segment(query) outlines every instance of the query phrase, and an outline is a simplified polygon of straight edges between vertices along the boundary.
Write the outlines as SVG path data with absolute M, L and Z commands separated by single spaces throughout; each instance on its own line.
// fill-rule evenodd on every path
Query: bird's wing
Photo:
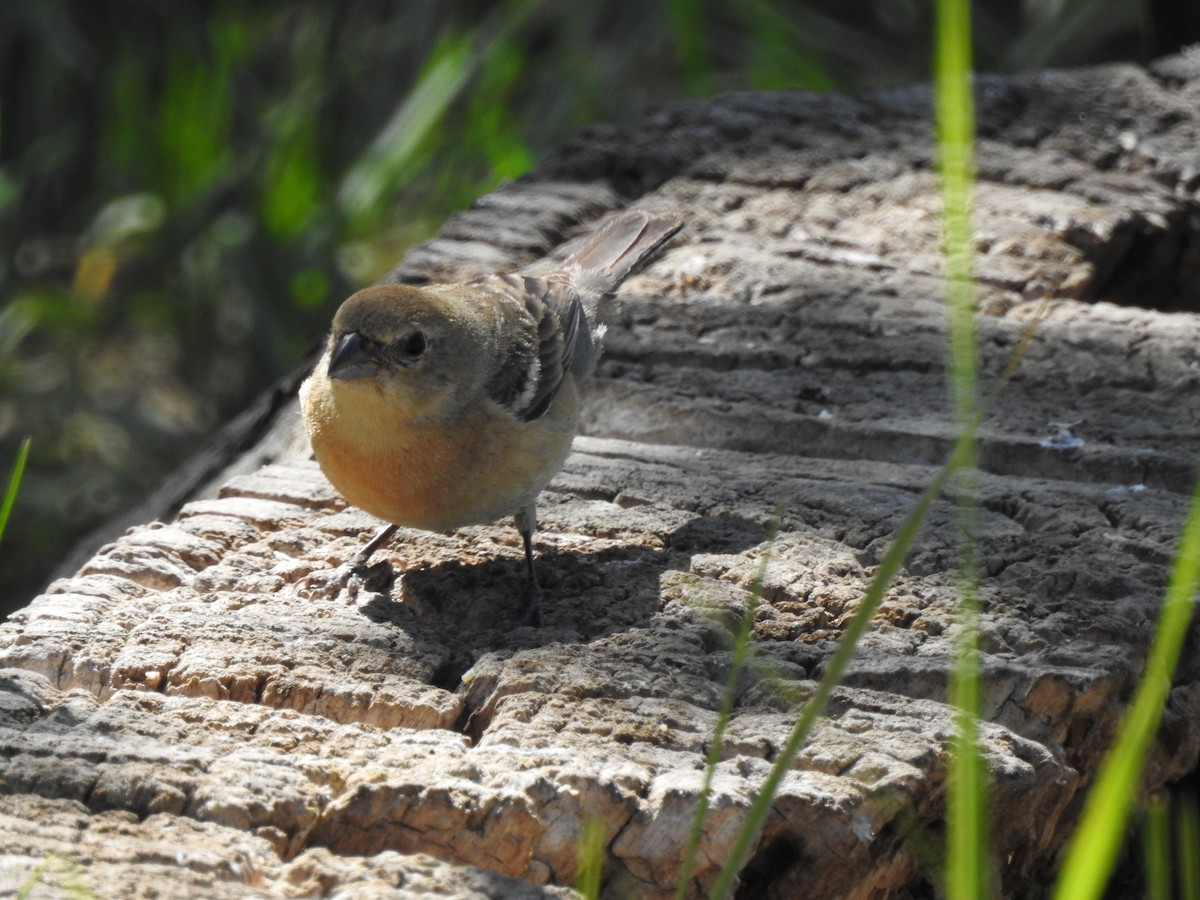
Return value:
M 484 276 L 470 284 L 485 289 L 494 308 L 498 350 L 497 366 L 486 386 L 489 395 L 518 418 L 530 422 L 545 414 L 568 372 L 582 377 L 590 372 L 598 355 L 599 330 L 594 332 L 589 317 L 598 296 L 613 291 L 635 269 L 655 255 L 683 225 L 673 218 L 632 211 L 620 214 L 585 239 L 566 260 L 547 270 L 550 263 L 536 265 L 518 274 Z
M 582 364 L 590 366 L 595 350 L 581 300 L 566 272 L 552 272 L 543 277 L 512 274 L 482 277 L 471 284 L 487 290 L 491 298 L 499 336 L 496 367 L 486 385 L 487 392 L 495 401 L 523 421 L 533 421 L 545 413 L 559 390 L 565 374 Z

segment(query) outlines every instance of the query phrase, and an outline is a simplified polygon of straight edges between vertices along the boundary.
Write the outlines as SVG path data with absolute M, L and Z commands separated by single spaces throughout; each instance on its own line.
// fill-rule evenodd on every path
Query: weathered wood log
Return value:
M 688 232 L 604 308 L 607 354 L 590 391 L 585 438 L 540 503 L 547 627 L 508 630 L 524 584 L 519 540 L 508 522 L 441 535 L 407 531 L 387 551 L 397 578 L 340 593 L 329 586 L 375 523 L 339 500 L 302 448 L 294 405 L 285 404 L 266 440 L 273 463 L 221 479 L 220 494 L 192 499 L 168 522 L 134 527 L 0 629 L 0 885 L 77 879 L 105 897 L 119 883 L 125 896 L 306 896 L 396 888 L 498 897 L 561 895 L 575 877 L 581 831 L 594 820 L 603 832 L 608 896 L 672 895 L 730 662 L 729 628 L 762 590 L 754 626 L 760 674 L 741 683 L 690 893 L 703 894 L 895 531 L 947 455 L 954 433 L 947 397 L 938 203 L 925 87 L 847 97 L 750 93 L 667 108 L 629 126 L 593 127 L 524 177 L 459 214 L 390 276 L 409 281 L 452 279 L 531 263 L 628 203 L 681 214 Z M 1045 300 L 1049 310 L 983 428 L 980 491 L 986 756 L 991 776 L 996 853 L 1006 896 L 1042 894 L 1145 659 L 1200 447 L 1200 54 L 1188 53 L 1147 68 L 1116 66 L 980 81 L 978 218 L 981 370 L 989 392 Z M 918 847 L 940 841 L 952 713 L 944 699 L 955 631 L 958 535 L 953 496 L 940 499 L 818 730 L 793 766 L 742 880 L 745 897 L 925 895 L 939 865 Z M 1144 786 L 1152 790 L 1195 770 L 1200 749 L 1200 660 L 1192 647 L 1179 670 Z

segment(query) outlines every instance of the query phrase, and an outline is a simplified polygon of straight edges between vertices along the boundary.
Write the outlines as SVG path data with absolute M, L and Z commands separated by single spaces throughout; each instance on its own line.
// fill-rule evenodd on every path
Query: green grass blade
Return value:
M 597 900 L 600 896 L 605 855 L 605 845 L 603 820 L 596 818 L 586 818 L 582 825 L 579 852 L 579 863 L 575 883 L 575 890 L 585 900 Z
M 391 196 L 411 173 L 413 162 L 423 142 L 439 123 L 453 100 L 459 96 L 478 62 L 473 35 L 447 35 L 432 51 L 429 63 L 416 84 L 364 155 L 348 172 L 339 189 L 339 202 L 346 215 L 352 218 L 368 216 Z
M 895 539 L 880 562 L 860 604 L 848 624 L 836 650 L 830 658 L 815 691 L 803 708 L 793 729 L 778 755 L 736 838 L 710 896 L 721 899 L 730 896 L 739 873 L 768 815 L 772 801 L 797 754 L 804 744 L 851 660 L 859 641 L 882 602 L 887 590 L 920 532 L 931 505 L 962 465 L 964 457 L 960 446 L 916 502 L 897 532 Z
M 0 506 L 0 540 L 2 540 L 23 478 L 31 443 L 31 437 L 26 437 L 21 444 L 13 470 L 10 476 L 3 500 Z
M 815 91 L 826 91 L 834 88 L 834 80 L 828 73 L 819 41 L 780 10 L 776 0 L 748 0 L 735 6 L 736 12 L 753 36 L 756 47 L 755 57 L 751 70 L 751 84 L 757 90 L 772 90 L 798 87 Z
M 1200 582 L 1200 487 L 1197 483 L 1169 578 L 1154 638 L 1143 675 L 1116 738 L 1087 797 L 1083 817 L 1070 842 L 1068 853 L 1053 894 L 1057 899 L 1084 900 L 1101 897 L 1117 859 L 1138 792 L 1142 769 L 1162 716 L 1174 672 L 1188 631 Z
M 759 572 L 750 592 L 750 598 L 734 641 L 733 658 L 722 696 L 722 701 L 707 758 L 704 778 L 690 832 L 677 887 L 676 898 L 682 900 L 689 895 L 695 860 L 703 834 L 703 825 L 707 812 L 717 765 L 722 757 L 724 734 L 732 715 L 737 685 L 748 660 L 755 616 L 761 597 L 771 550 L 778 533 L 778 524 L 783 516 L 778 516 L 768 540 L 768 546 L 761 559 Z
M 945 874 L 946 895 L 951 898 L 982 898 L 990 895 L 990 877 L 992 865 L 988 848 L 988 797 L 986 783 L 986 769 L 979 743 L 979 722 L 982 703 L 981 697 L 978 634 L 979 603 L 977 587 L 971 574 L 963 578 L 959 612 L 960 634 L 958 639 L 949 692 L 950 703 L 955 707 L 956 729 L 952 746 L 947 781 L 947 819 L 948 829 Z
M 1143 863 L 1145 874 L 1147 900 L 1170 900 L 1171 892 L 1170 830 L 1168 820 L 1168 806 L 1165 796 L 1159 792 L 1148 799 L 1142 826 Z
M 974 466 L 974 444 L 960 439 L 956 444 L 950 457 L 918 499 L 897 532 L 896 537 L 881 561 L 862 601 L 848 624 L 837 649 L 831 657 L 815 692 L 803 708 L 788 740 L 782 748 L 737 837 L 710 897 L 723 898 L 730 896 L 739 872 L 764 823 L 774 796 L 783 778 L 825 707 L 829 698 L 845 671 L 860 639 L 882 602 L 887 590 L 920 532 L 932 504 L 958 472 L 968 465 Z M 1008 382 L 1032 340 L 1044 314 L 1035 317 L 1025 330 L 1012 358 L 985 404 L 975 412 L 965 431 L 974 436 Z
M 979 590 L 975 469 L 978 455 L 976 433 L 978 409 L 974 287 L 972 279 L 973 241 L 971 219 L 974 137 L 970 11 L 967 0 L 938 0 L 935 52 L 935 101 L 945 230 L 944 249 L 949 316 L 950 375 L 963 465 L 958 474 L 961 569 L 958 636 L 948 695 L 957 713 L 947 783 L 947 839 L 945 881 L 947 895 L 952 898 L 978 898 L 988 895 L 991 866 L 988 853 L 986 771 L 978 741 L 978 725 L 982 704 L 978 647 Z
M 1180 793 L 1176 798 L 1178 802 L 1175 827 L 1176 845 L 1176 857 L 1179 869 L 1179 897 L 1183 900 L 1200 900 L 1200 858 L 1197 854 L 1200 849 L 1200 813 L 1192 796 Z
M 96 895 L 83 880 L 79 866 L 71 860 L 56 854 L 49 854 L 17 891 L 15 896 L 16 900 L 24 900 L 37 896 L 67 897 L 73 900 L 95 900 Z
M 697 96 L 710 96 L 713 92 L 713 69 L 706 31 L 709 21 L 706 11 L 706 4 L 698 0 L 668 0 L 667 7 L 678 60 L 686 89 L 690 93 Z
M 971 233 L 974 116 L 971 89 L 970 30 L 969 10 L 966 0 L 940 0 L 938 7 L 935 95 L 945 233 L 944 249 L 950 317 L 950 368 L 960 439 L 974 443 L 972 424 L 978 412 L 974 287 L 972 281 L 973 243 Z
M 739 872 L 761 830 L 783 778 L 826 705 L 854 653 L 858 643 L 920 531 L 931 504 L 952 479 L 975 469 L 977 457 L 976 431 L 1024 355 L 1045 313 L 1043 308 L 1026 327 L 1011 360 L 985 404 L 977 402 L 973 285 L 971 281 L 972 244 L 970 226 L 974 117 L 970 85 L 970 40 L 969 11 L 965 0 L 942 0 L 939 36 L 939 73 L 946 73 L 946 89 L 937 91 L 939 134 L 945 192 L 947 277 L 951 310 L 951 376 L 955 391 L 959 437 L 951 456 L 906 517 L 828 663 L 816 690 L 805 706 L 749 812 L 710 896 L 718 898 L 730 897 Z M 964 571 L 964 591 L 968 608 L 952 691 L 960 710 L 954 780 L 960 786 L 952 819 L 959 827 L 951 845 L 968 849 L 950 873 L 956 896 L 985 896 L 991 869 L 986 852 L 986 797 L 983 762 L 978 750 L 977 731 L 980 692 L 976 634 L 978 577 L 971 543 L 967 541 Z M 971 496 L 971 481 L 960 484 L 962 496 Z M 967 533 L 973 531 L 967 510 Z

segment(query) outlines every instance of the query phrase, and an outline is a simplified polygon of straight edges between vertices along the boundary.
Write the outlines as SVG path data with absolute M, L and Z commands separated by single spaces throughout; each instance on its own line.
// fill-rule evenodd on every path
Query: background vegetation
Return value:
M 432 233 L 449 212 L 536 163 L 538 156 L 591 121 L 628 119 L 652 103 L 746 87 L 854 90 L 930 77 L 932 4 L 915 0 L 673 0 L 660 4 L 458 0 L 440 2 L 273 3 L 10 0 L 0 7 L 0 482 L 16 462 L 23 438 L 33 438 L 27 470 L 0 548 L 0 614 L 25 604 L 77 537 L 139 497 L 259 391 L 296 365 L 348 291 L 377 279 L 414 242 Z M 977 69 L 1002 71 L 1118 59 L 1145 60 L 1200 37 L 1195 4 L 1124 0 L 982 0 L 974 5 Z

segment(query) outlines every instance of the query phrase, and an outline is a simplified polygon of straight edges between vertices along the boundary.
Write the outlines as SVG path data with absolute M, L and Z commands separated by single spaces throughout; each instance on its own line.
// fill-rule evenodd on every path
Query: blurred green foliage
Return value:
M 377 278 L 457 207 L 532 166 L 538 156 L 591 121 L 628 119 L 653 102 L 738 88 L 858 89 L 929 77 L 931 4 L 915 0 L 671 0 L 663 4 L 456 0 L 445 2 L 278 3 L 8 0 L 0 10 L 0 466 L 11 466 L 26 435 L 34 447 L 0 557 L 0 613 L 24 604 L 78 536 L 138 498 L 262 388 L 297 364 L 345 294 Z M 976 4 L 977 61 L 985 71 L 1147 56 L 1155 51 L 1151 0 L 988 0 Z

